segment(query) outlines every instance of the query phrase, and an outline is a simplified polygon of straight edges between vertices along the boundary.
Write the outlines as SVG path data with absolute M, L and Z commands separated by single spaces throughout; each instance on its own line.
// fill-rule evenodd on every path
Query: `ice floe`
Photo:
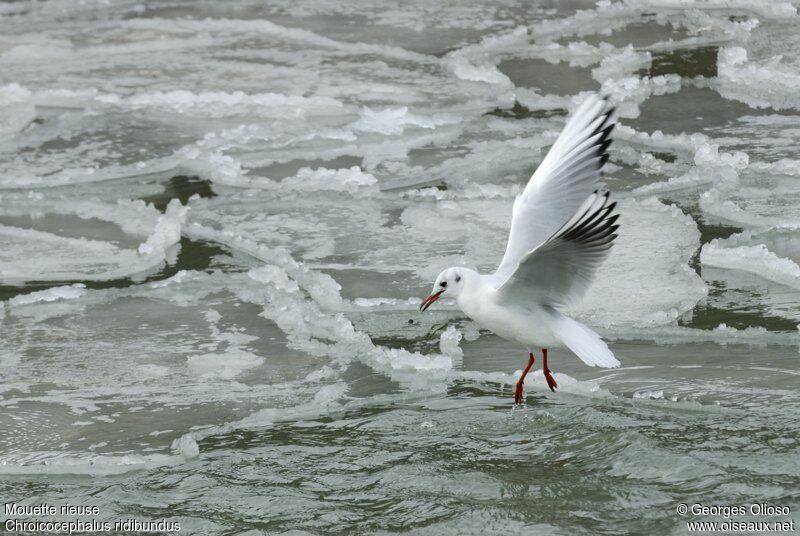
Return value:
M 31 99 L 31 93 L 26 89 L 15 83 L 0 87 L 0 139 L 7 137 L 20 131 L 30 124 L 36 118 L 36 112 L 35 107 Z
M 173 454 L 148 454 L 102 455 L 85 452 L 32 452 L 16 455 L 5 455 L 0 457 L 0 474 L 7 475 L 73 475 L 102 476 L 117 475 L 144 469 L 150 469 L 181 464 L 192 458 L 197 457 L 199 453 L 197 444 L 191 436 L 185 435 L 172 443 Z
M 51 302 L 59 300 L 66 300 L 76 298 L 82 296 L 86 291 L 86 286 L 80 282 L 72 285 L 54 287 L 41 291 L 37 291 L 13 297 L 8 302 L 12 307 L 40 302 Z
M 800 73 L 780 66 L 781 56 L 776 56 L 765 62 L 756 62 L 748 61 L 748 53 L 744 47 L 722 47 L 718 57 L 718 77 L 716 87 L 722 96 L 742 101 L 755 108 L 797 109 L 800 105 L 795 89 L 800 83 Z
M 4 204 L 0 209 L 0 214 L 37 216 L 47 212 L 62 214 L 73 214 L 83 219 L 97 218 L 113 224 L 119 224 L 123 231 L 143 238 L 137 249 L 122 247 L 108 241 L 62 236 L 54 232 L 4 225 L 0 225 L 0 232 L 7 244 L 0 256 L 0 281 L 6 284 L 19 284 L 28 281 L 97 281 L 143 276 L 156 270 L 172 257 L 181 236 L 181 226 L 187 210 L 175 199 L 163 214 L 142 203 L 120 203 L 115 206 L 96 202 L 57 200 L 47 199 L 41 196 L 25 197 L 8 194 L 1 197 L 5 201 L 17 201 L 12 205 Z
M 704 245 L 701 254 L 700 259 L 703 264 L 716 267 L 750 272 L 764 278 L 800 290 L 800 266 L 792 260 L 780 257 L 771 251 L 763 244 L 751 246 L 743 246 L 725 247 L 720 239 L 716 239 Z
M 765 25 L 792 39 L 798 10 L 788 2 L 712 0 L 701 5 L 680 0 L 626 0 L 567 12 L 563 6 L 496 9 L 488 5 L 429 5 L 422 24 L 409 6 L 293 3 L 292 14 L 303 13 L 304 26 L 290 26 L 281 6 L 268 6 L 262 19 L 220 9 L 221 16 L 197 18 L 194 7 L 176 4 L 168 9 L 122 4 L 11 3 L 0 6 L 0 18 L 20 25 L 0 37 L 0 220 L 3 346 L 1 403 L 7 415 L 32 408 L 2 441 L 0 473 L 111 475 L 190 462 L 202 454 L 198 441 L 216 434 L 426 398 L 466 383 L 485 389 L 505 389 L 514 383 L 513 367 L 495 364 L 473 371 L 464 363 L 490 339 L 445 299 L 423 317 L 416 311 L 438 270 L 453 264 L 492 270 L 503 253 L 512 202 L 563 126 L 567 114 L 597 88 L 609 94 L 622 117 L 606 173 L 622 215 L 619 241 L 584 303 L 570 311 L 613 341 L 653 341 L 663 344 L 770 346 L 790 353 L 797 344 L 795 293 L 798 286 L 796 119 L 780 110 L 796 108 L 797 62 L 765 39 Z M 748 111 L 736 121 L 706 129 L 702 118 L 671 135 L 647 123 L 647 112 L 698 87 L 709 98 Z M 611 376 L 589 381 L 558 372 L 562 393 L 609 400 Z M 670 64 L 701 46 L 707 52 L 702 76 L 671 70 Z M 64 12 L 78 15 L 113 15 L 113 23 L 97 25 L 91 34 Z M 740 316 L 695 323 L 709 304 Z M 549 397 L 538 370 L 528 377 L 527 388 Z M 630 396 L 657 400 L 670 390 L 647 387 Z M 611 468 L 627 477 L 642 467 L 632 462 Z M 325 25 L 330 9 L 343 16 L 334 28 Z M 547 85 L 542 66 L 552 68 L 558 83 Z M 754 292 L 747 277 L 764 284 L 770 292 Z M 636 42 L 621 40 L 618 31 L 628 26 Z

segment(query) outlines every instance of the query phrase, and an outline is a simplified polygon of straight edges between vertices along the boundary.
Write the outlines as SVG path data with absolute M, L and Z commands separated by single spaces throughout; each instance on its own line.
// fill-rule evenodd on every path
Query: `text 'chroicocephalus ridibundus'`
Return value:
M 543 371 L 548 385 L 553 392 L 557 386 L 548 366 L 547 348 L 566 346 L 589 366 L 616 367 L 620 364 L 603 340 L 592 330 L 562 313 L 560 309 L 575 303 L 585 294 L 597 269 L 607 256 L 616 237 L 618 215 L 614 214 L 616 203 L 609 203 L 609 194 L 598 190 L 614 124 L 614 110 L 606 100 L 593 95 L 581 105 L 569 121 L 513 205 L 511 230 L 504 256 L 495 274 L 480 274 L 468 268 L 454 267 L 442 271 L 435 281 L 432 293 L 420 304 L 422 312 L 443 295 L 455 298 L 462 311 L 477 323 L 504 338 L 519 343 L 529 350 L 529 361 L 516 385 L 515 403 L 521 403 L 525 376 L 534 364 L 534 349 L 541 348 L 543 355 Z

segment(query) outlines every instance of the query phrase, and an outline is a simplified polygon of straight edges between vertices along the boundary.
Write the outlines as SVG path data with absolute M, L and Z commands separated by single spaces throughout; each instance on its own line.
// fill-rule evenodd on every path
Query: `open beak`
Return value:
M 430 295 L 423 300 L 420 307 L 420 311 L 424 311 L 432 304 L 439 299 L 444 292 L 444 289 Z

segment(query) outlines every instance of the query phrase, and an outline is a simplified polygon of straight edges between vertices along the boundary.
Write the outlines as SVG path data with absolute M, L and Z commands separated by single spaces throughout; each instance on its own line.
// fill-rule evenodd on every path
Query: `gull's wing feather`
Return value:
M 619 226 L 615 223 L 618 217 L 614 212 L 617 203 L 609 203 L 609 194 L 595 191 L 566 224 L 546 241 L 522 258 L 517 268 L 496 290 L 503 301 L 522 304 L 531 302 L 556 306 L 570 305 L 581 298 L 592 281 L 597 269 L 607 256 L 617 236 L 616 231 Z
M 621 366 L 619 362 L 600 336 L 586 326 L 553 309 L 549 309 L 552 322 L 552 329 L 554 334 L 574 353 L 587 365 L 611 368 Z
M 592 192 L 596 190 L 602 167 L 608 159 L 607 150 L 611 142 L 609 137 L 614 125 L 613 110 L 605 100 L 593 95 L 583 103 L 568 122 L 523 191 L 515 200 L 512 215 L 512 224 L 506 251 L 495 275 L 497 281 L 501 283 L 515 271 L 523 257 L 547 240 L 571 217 Z

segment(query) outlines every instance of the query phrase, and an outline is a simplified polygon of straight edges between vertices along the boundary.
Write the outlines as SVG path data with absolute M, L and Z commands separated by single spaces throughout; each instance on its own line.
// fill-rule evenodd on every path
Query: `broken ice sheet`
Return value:
M 120 200 L 115 204 L 36 194 L 30 195 L 8 193 L 0 195 L 0 233 L 7 245 L 0 254 L 0 282 L 4 284 L 19 284 L 29 281 L 100 281 L 143 276 L 158 270 L 165 262 L 174 259 L 186 210 L 177 200 L 171 202 L 163 213 L 141 201 Z M 65 232 L 58 224 L 76 217 L 81 219 L 83 230 L 75 229 Z M 48 218 L 39 218 L 45 213 L 53 214 Z M 24 225 L 19 227 L 10 224 Z
M 129 289 L 87 290 L 76 292 L 44 291 L 38 300 L 11 299 L 2 322 L 5 344 L 0 352 L 5 382 L 19 386 L 3 393 L 3 406 L 32 414 L 35 419 L 27 424 L 3 416 L 5 429 L 12 431 L 25 426 L 25 433 L 3 435 L 14 449 L 55 450 L 65 447 L 79 451 L 101 440 L 105 443 L 102 452 L 113 452 L 135 444 L 145 447 L 164 445 L 165 438 L 149 436 L 152 429 L 188 430 L 192 426 L 217 423 L 242 415 L 266 399 L 285 396 L 288 387 L 323 365 L 326 359 L 291 349 L 284 332 L 271 321 L 259 316 L 260 307 L 242 302 L 226 288 L 226 277 L 190 276 L 175 279 L 170 285 L 148 284 Z M 72 421 L 86 422 L 75 435 Z M 143 410 L 150 416 L 144 422 L 138 414 Z M 299 386 L 294 391 L 301 395 L 305 389 Z
M 275 530 L 325 531 L 334 517 L 345 532 L 359 532 L 365 522 L 420 532 L 461 532 L 508 516 L 508 494 L 564 485 L 563 476 L 530 464 L 508 477 L 509 462 L 532 455 L 546 465 L 563 465 L 563 438 L 574 447 L 570 456 L 602 478 L 606 497 L 677 499 L 676 489 L 742 490 L 713 459 L 724 436 L 748 454 L 728 459 L 738 475 L 749 474 L 746 494 L 781 500 L 791 492 L 774 475 L 793 471 L 796 398 L 791 390 L 797 333 L 795 300 L 758 274 L 701 263 L 697 251 L 713 238 L 742 237 L 718 244 L 722 250 L 763 245 L 778 256 L 797 261 L 790 226 L 796 195 L 792 111 L 752 110 L 744 101 L 757 97 L 791 104 L 792 57 L 769 63 L 792 38 L 796 8 L 778 1 L 712 2 L 691 9 L 643 1 L 528 5 L 514 3 L 360 3 L 280 2 L 69 4 L 54 2 L 0 4 L 0 68 L 4 78 L 0 98 L 0 225 L 14 230 L 13 252 L 45 256 L 49 263 L 3 258 L 3 270 L 73 273 L 78 279 L 16 288 L 0 310 L 3 334 L 12 338 L 1 352 L 3 427 L 16 433 L 0 438 L 4 473 L 51 474 L 34 486 L 44 499 L 110 497 L 103 509 L 128 515 L 146 488 L 153 513 L 179 516 L 197 533 L 249 530 L 252 519 L 267 519 Z M 441 267 L 468 264 L 490 272 L 503 254 L 511 204 L 583 94 L 604 82 L 626 110 L 613 147 L 606 182 L 620 203 L 622 233 L 588 300 L 575 313 L 610 339 L 625 368 L 609 371 L 587 368 L 558 349 L 551 355 L 563 391 L 552 396 L 535 373 L 530 374 L 530 410 L 505 417 L 521 351 L 465 320 L 452 301 L 442 300 L 423 315 L 416 310 Z M 585 514 L 571 517 L 561 532 L 601 531 L 610 519 L 618 531 L 643 532 L 616 500 L 597 502 L 587 495 Z M 747 61 L 729 63 L 729 81 L 756 68 L 766 95 L 716 79 L 716 48 L 744 47 Z M 158 271 L 148 278 L 93 282 L 92 262 L 102 262 L 100 277 L 133 270 L 144 254 Z M 160 220 L 173 196 L 190 207 L 181 224 L 156 229 Z M 486 509 L 452 499 L 466 477 Z M 525 522 L 553 533 L 553 520 L 523 505 Z M 379 507 L 360 512 L 347 501 L 369 488 Z M 54 260 L 39 232 L 76 248 Z M 63 487 L 57 473 L 108 475 Z M 267 501 L 247 502 L 254 481 L 267 482 Z M 155 251 L 178 238 L 183 247 L 177 258 Z M 528 435 L 531 423 L 542 442 L 497 440 Z M 762 433 L 764 413 L 784 428 Z M 84 240 L 97 242 L 109 251 L 90 255 Z M 579 479 L 576 493 L 598 487 Z M 21 480 L 2 479 L 11 491 Z
M 190 220 L 201 225 L 227 229 L 231 236 L 246 236 L 265 244 L 280 244 L 292 255 L 331 275 L 344 287 L 344 296 L 400 299 L 404 296 L 422 296 L 439 271 L 451 265 L 466 265 L 489 271 L 494 269 L 502 256 L 508 231 L 512 197 L 473 199 L 448 198 L 440 201 L 424 198 L 409 207 L 398 195 L 377 194 L 366 197 L 342 197 L 341 201 L 300 197 L 290 193 L 250 193 L 233 203 L 222 199 L 204 200 L 195 204 L 190 213 Z M 689 311 L 706 295 L 705 284 L 687 264 L 700 245 L 697 228 L 693 221 L 678 209 L 650 199 L 643 201 L 628 200 L 620 204 L 621 219 L 638 222 L 622 229 L 614 254 L 600 270 L 596 283 L 584 303 L 574 311 L 590 324 L 604 327 L 661 324 L 674 324 L 680 316 Z M 388 323 L 407 324 L 407 312 L 380 316 Z M 404 326 L 403 331 L 420 333 L 421 325 L 413 329 Z M 418 305 L 409 303 L 401 308 L 413 311 Z M 638 296 L 634 303 L 626 298 L 632 295 Z M 656 273 L 660 284 L 652 285 Z

